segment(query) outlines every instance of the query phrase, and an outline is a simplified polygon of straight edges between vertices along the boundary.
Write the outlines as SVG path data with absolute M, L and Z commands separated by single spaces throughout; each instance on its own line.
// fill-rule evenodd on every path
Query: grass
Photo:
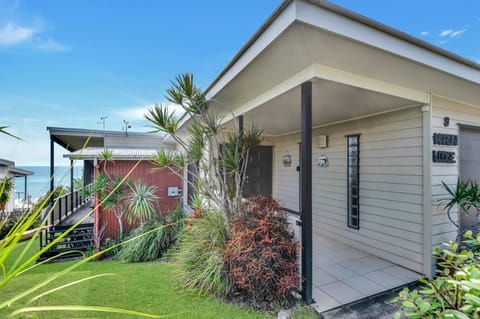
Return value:
M 49 288 L 54 287 L 89 276 L 102 273 L 114 273 L 114 276 L 101 277 L 56 292 L 40 299 L 35 305 L 91 305 L 114 307 L 145 312 L 160 315 L 166 315 L 170 318 L 237 318 L 241 319 L 272 318 L 270 315 L 227 303 L 211 298 L 200 298 L 191 294 L 184 294 L 177 290 L 177 284 L 174 274 L 177 265 L 161 262 L 135 263 L 123 263 L 116 261 L 104 261 L 100 262 L 91 262 L 68 274 Z M 0 300 L 26 289 L 45 278 L 50 274 L 65 268 L 70 262 L 42 265 L 15 279 L 1 289 Z M 44 313 L 40 318 L 102 318 L 132 318 L 131 316 L 105 313 Z M 15 248 L 17 253 L 26 245 L 25 241 Z M 8 314 L 0 311 L 0 318 L 6 318 Z M 7 270 L 12 264 L 12 260 L 6 262 Z M 37 242 L 34 248 L 38 248 Z

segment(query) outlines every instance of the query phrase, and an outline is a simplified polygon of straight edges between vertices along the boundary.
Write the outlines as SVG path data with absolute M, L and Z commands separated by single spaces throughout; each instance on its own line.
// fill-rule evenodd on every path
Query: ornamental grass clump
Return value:
M 224 267 L 223 256 L 228 238 L 228 233 L 222 215 L 214 211 L 204 211 L 189 227 L 182 232 L 176 256 L 176 260 L 180 267 L 178 275 L 180 280 L 181 289 L 188 291 L 197 293 L 202 296 L 211 295 L 217 297 L 224 297 L 228 295 L 230 288 L 228 277 Z
M 294 241 L 292 232 L 288 230 L 287 215 L 275 200 L 265 197 L 259 197 L 251 200 L 246 204 L 242 212 L 233 220 L 231 228 L 231 238 L 227 243 L 227 247 L 224 256 L 224 263 L 232 285 L 232 298 L 262 309 L 271 309 L 279 306 L 288 305 L 294 302 L 293 294 L 299 290 L 300 278 L 297 266 L 297 255 L 300 245 Z
M 138 238 L 138 240 L 128 242 L 122 245 L 117 257 L 121 260 L 129 262 L 140 262 L 153 261 L 160 258 L 170 249 L 175 245 L 179 231 L 183 228 L 185 215 L 182 209 L 179 208 L 169 213 L 165 218 L 157 218 L 143 223 L 132 232 L 129 238 Z M 140 236 L 146 233 L 146 235 L 139 237 Z

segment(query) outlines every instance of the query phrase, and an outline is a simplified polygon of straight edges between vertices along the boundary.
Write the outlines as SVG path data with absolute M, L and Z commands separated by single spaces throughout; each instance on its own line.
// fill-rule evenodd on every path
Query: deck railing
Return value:
M 54 207 L 50 217 L 50 225 L 56 225 L 58 224 L 73 213 L 79 208 L 85 204 L 91 199 L 91 195 L 86 196 L 84 189 L 78 189 L 74 191 L 54 199 L 53 203 Z M 91 194 L 92 185 L 91 184 L 85 187 L 89 190 L 88 194 Z
M 63 232 L 70 228 L 70 225 L 60 225 L 61 222 L 81 208 L 91 200 L 93 195 L 87 195 L 92 194 L 92 184 L 85 187 L 90 191 L 86 192 L 82 188 L 56 198 L 53 201 L 53 210 L 51 205 L 44 210 L 50 213 L 48 226 L 40 234 L 40 247 L 42 248 L 46 246 Z M 42 259 L 55 255 L 63 251 L 73 250 L 72 249 L 84 251 L 93 244 L 93 224 L 81 224 L 67 235 L 64 239 L 48 250 L 41 258 Z

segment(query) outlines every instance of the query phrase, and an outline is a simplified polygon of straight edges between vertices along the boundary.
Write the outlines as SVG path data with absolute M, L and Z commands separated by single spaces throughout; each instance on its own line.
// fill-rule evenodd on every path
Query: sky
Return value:
M 14 160 L 18 166 L 49 164 L 49 138 L 46 126 L 102 129 L 100 118 L 106 116 L 105 124 L 107 130 L 122 130 L 123 120 L 129 121 L 132 131 L 145 132 L 149 130 L 147 121 L 142 118 L 145 111 L 156 103 L 165 103 L 164 93 L 170 82 L 178 73 L 192 72 L 199 86 L 205 89 L 281 2 L 281 0 L 204 1 L 192 0 L 133 1 L 51 0 L 0 0 L 0 126 L 7 125 L 10 132 L 22 138 L 20 142 L 0 135 L 0 158 Z M 480 63 L 480 1 L 468 0 L 421 0 L 383 1 L 334 0 L 332 2 L 472 60 Z M 68 164 L 60 158 L 64 150 L 56 148 L 57 163 Z

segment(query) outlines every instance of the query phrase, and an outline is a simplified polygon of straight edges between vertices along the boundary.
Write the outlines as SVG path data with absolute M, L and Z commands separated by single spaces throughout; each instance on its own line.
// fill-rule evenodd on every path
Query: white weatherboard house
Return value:
M 16 207 L 15 206 L 15 197 L 18 193 L 18 199 L 22 199 L 24 204 L 26 204 L 28 194 L 27 189 L 27 176 L 33 175 L 33 172 L 15 167 L 15 163 L 12 161 L 0 158 L 0 188 L 2 187 L 1 183 L 5 177 L 7 178 L 11 178 L 14 183 L 16 177 L 24 177 L 25 180 L 24 185 L 24 189 L 17 192 L 16 193 L 15 186 L 11 189 L 9 199 L 4 208 L 4 212 L 10 213 L 14 211 Z M 29 208 L 27 207 L 19 207 L 22 208 Z
M 293 214 L 299 214 L 302 245 L 303 296 L 307 302 L 316 301 L 318 310 L 326 310 L 412 281 L 421 276 L 431 276 L 433 271 L 432 248 L 456 237 L 456 232 L 438 201 L 445 194 L 441 182 L 453 185 L 458 178 L 478 178 L 480 159 L 480 65 L 325 1 L 313 0 L 290 0 L 283 3 L 248 42 L 206 90 L 212 110 L 225 115 L 225 125 L 233 129 L 234 116 L 243 116 L 244 127 L 256 122 L 267 137 L 252 160 L 246 194 L 271 194 Z

